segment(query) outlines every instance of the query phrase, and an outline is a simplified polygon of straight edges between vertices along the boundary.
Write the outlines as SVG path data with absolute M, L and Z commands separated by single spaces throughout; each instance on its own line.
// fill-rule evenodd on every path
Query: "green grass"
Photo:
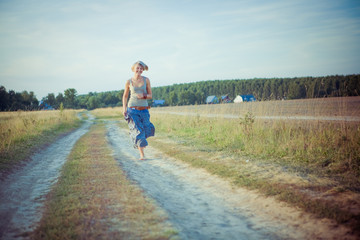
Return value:
M 339 223 L 348 225 L 355 231 L 360 232 L 360 216 L 354 212 L 348 211 L 348 207 L 339 201 L 330 201 L 321 198 L 317 199 L 307 193 L 314 190 L 318 196 L 328 192 L 334 192 L 332 196 L 341 198 L 341 192 L 358 194 L 360 183 L 360 130 L 358 124 L 345 123 L 278 121 L 258 121 L 255 116 L 249 113 L 237 119 L 209 118 L 194 116 L 183 116 L 167 114 L 151 113 L 151 120 L 156 127 L 157 137 L 150 140 L 150 145 L 160 149 L 165 153 L 189 163 L 193 166 L 203 168 L 215 175 L 225 178 L 239 186 L 258 190 L 263 193 L 301 208 L 318 216 L 333 219 Z M 285 171 L 290 177 L 299 175 L 303 176 L 300 181 L 292 183 L 275 179 L 277 174 L 281 174 Z M 312 182 L 309 177 L 324 180 Z M 281 169 L 272 173 L 272 169 Z M 270 173 L 263 177 L 262 173 Z M 244 159 L 250 159 L 249 164 Z M 354 204 L 359 204 L 359 200 Z
M 178 137 L 186 139 L 188 144 L 200 147 L 204 145 L 216 151 L 223 151 L 240 156 L 251 156 L 262 159 L 271 163 L 274 161 L 288 166 L 306 168 L 308 171 L 323 175 L 340 178 L 347 187 L 352 188 L 360 185 L 360 127 L 356 124 L 352 124 L 317 122 L 312 122 L 305 124 L 301 122 L 277 121 L 270 122 L 256 121 L 256 116 L 247 115 L 243 118 L 235 119 L 211 118 L 184 116 L 177 116 L 166 114 L 152 114 L 151 119 L 156 127 L 157 131 L 172 137 Z
M 306 121 L 258 120 L 255 113 L 250 111 L 246 112 L 237 119 L 211 118 L 196 116 L 185 116 L 166 114 L 166 108 L 151 111 L 151 120 L 156 128 L 156 137 L 149 139 L 149 144 L 174 157 L 189 163 L 193 166 L 205 169 L 211 173 L 229 180 L 238 186 L 259 190 L 260 192 L 299 207 L 320 217 L 326 217 L 351 227 L 353 231 L 360 232 L 360 215 L 350 210 L 349 205 L 359 209 L 360 204 L 358 196 L 360 183 L 360 128 L 358 123 L 315 121 Z M 312 108 L 312 101 L 307 101 L 307 106 L 299 105 L 303 111 L 310 109 L 314 114 L 318 111 L 324 114 L 328 113 L 330 109 L 333 115 L 336 107 L 328 108 L 326 103 L 317 108 Z M 285 111 L 290 116 L 297 109 L 293 102 Z M 189 106 L 188 108 L 200 109 L 204 109 L 213 106 Z M 263 113 L 263 102 L 256 105 Z M 276 111 L 282 115 L 283 109 L 277 106 Z M 273 103 L 268 102 L 264 105 L 270 107 Z M 172 107 L 170 111 L 175 111 L 179 108 Z M 354 112 L 345 107 L 347 113 Z M 269 108 L 269 114 L 276 116 Z M 214 106 L 221 110 L 222 106 Z M 127 124 L 121 123 L 124 128 Z M 354 116 L 359 113 L 357 109 Z
M 360 216 L 343 209 L 344 207 L 333 202 L 325 201 L 321 199 L 316 200 L 310 197 L 304 192 L 309 186 L 299 186 L 285 182 L 281 182 L 265 179 L 256 173 L 252 172 L 245 166 L 244 161 L 237 161 L 236 159 L 223 161 L 218 159 L 214 159 L 215 151 L 207 149 L 194 150 L 194 146 L 186 148 L 180 147 L 178 143 L 164 142 L 164 138 L 155 137 L 148 141 L 150 145 L 175 158 L 188 163 L 195 167 L 206 169 L 210 173 L 219 176 L 228 180 L 237 186 L 260 191 L 262 193 L 268 196 L 273 196 L 280 200 L 291 204 L 294 206 L 299 207 L 308 212 L 315 214 L 319 217 L 324 217 L 336 220 L 338 223 L 347 225 L 355 231 L 360 232 Z M 330 189 L 321 189 L 325 191 Z M 255 161 L 255 164 L 260 163 Z

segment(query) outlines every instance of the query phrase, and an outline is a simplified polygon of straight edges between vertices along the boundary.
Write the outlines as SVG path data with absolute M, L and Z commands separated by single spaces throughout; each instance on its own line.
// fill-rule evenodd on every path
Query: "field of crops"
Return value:
M 265 162 L 277 162 L 288 165 L 305 167 L 310 171 L 333 176 L 339 176 L 352 186 L 357 186 L 360 172 L 360 97 L 349 97 L 347 98 L 334 98 L 279 101 L 207 105 L 151 108 L 151 117 L 158 131 L 163 132 L 169 136 L 176 136 L 187 139 L 191 144 L 207 146 L 212 149 L 225 151 L 238 155 L 245 155 L 263 158 Z
M 256 117 L 274 117 L 275 119 L 281 117 L 283 118 L 300 117 L 298 116 L 315 118 L 330 117 L 339 117 L 339 121 L 345 118 L 345 117 L 354 119 L 360 122 L 360 97 L 345 97 L 341 98 L 331 98 L 311 99 L 276 101 L 250 102 L 222 104 L 196 105 L 159 108 L 152 108 L 153 113 L 162 111 L 173 112 L 203 114 L 214 114 L 220 116 L 220 117 L 225 115 L 242 116 L 250 112 Z

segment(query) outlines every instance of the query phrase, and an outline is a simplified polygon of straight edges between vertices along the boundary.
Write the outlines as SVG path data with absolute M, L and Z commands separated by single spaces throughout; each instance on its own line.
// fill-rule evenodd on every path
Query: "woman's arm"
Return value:
M 123 107 L 123 114 L 125 117 L 127 110 L 127 104 L 129 93 L 130 82 L 128 79 L 127 82 L 126 82 L 124 91 L 122 99 Z
M 152 99 L 152 92 L 151 88 L 150 81 L 147 77 L 146 79 L 146 85 L 147 91 L 147 95 L 146 99 Z

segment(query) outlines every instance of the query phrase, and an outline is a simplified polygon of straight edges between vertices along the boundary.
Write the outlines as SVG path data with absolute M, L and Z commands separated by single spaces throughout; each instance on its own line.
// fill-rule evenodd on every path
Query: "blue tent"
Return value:
M 219 101 L 217 97 L 213 95 L 214 96 L 208 96 L 206 100 L 206 104 L 214 104 L 219 103 Z
M 154 107 L 161 106 L 163 106 L 165 104 L 165 100 L 154 100 L 152 104 Z
M 54 108 L 46 103 L 45 103 L 42 101 L 40 101 L 39 104 L 39 108 L 42 110 L 54 110 Z

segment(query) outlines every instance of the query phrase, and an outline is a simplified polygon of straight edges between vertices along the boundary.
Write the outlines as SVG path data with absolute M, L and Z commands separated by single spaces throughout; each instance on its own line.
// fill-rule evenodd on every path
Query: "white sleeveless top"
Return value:
M 148 106 L 148 101 L 145 99 L 139 99 L 137 98 L 137 94 L 141 94 L 146 93 L 147 95 L 146 84 L 146 77 L 142 76 L 144 83 L 141 87 L 137 87 L 133 85 L 132 79 L 130 79 L 130 98 L 128 103 L 128 107 L 143 107 Z

